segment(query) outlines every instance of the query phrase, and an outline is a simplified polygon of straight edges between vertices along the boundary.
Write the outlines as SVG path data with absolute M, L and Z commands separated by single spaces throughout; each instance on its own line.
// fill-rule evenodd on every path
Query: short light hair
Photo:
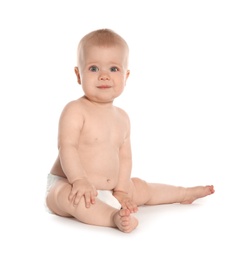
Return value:
M 77 62 L 79 63 L 81 52 L 84 49 L 88 46 L 94 46 L 109 47 L 117 45 L 123 46 L 127 51 L 128 54 L 129 52 L 129 48 L 127 42 L 118 34 L 117 33 L 110 29 L 98 29 L 87 34 L 81 39 L 78 45 L 77 52 Z

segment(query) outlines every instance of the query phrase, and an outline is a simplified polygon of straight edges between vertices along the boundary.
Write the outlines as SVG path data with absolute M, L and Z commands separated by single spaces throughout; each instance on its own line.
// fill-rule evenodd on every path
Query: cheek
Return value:
M 117 90 L 122 91 L 126 84 L 126 79 L 124 78 L 120 78 L 116 80 L 115 83 L 116 89 L 119 89 Z
M 89 85 L 93 83 L 94 81 L 94 79 L 93 78 L 88 76 L 89 75 L 85 75 L 81 77 L 82 84 L 87 85 Z

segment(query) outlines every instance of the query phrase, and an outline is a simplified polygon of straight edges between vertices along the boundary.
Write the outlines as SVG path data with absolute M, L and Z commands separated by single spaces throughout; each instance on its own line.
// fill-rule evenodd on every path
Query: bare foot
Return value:
M 130 233 L 132 231 L 136 228 L 138 224 L 138 220 L 133 216 L 131 215 L 129 210 L 127 209 L 122 209 L 116 213 L 115 214 L 113 220 L 114 218 L 114 223 L 115 223 L 118 229 L 126 233 Z
M 183 201 L 182 200 L 181 204 L 190 204 L 197 199 L 213 194 L 215 191 L 213 185 L 210 185 L 206 186 L 199 186 L 188 188 L 186 188 L 185 193 L 185 195 Z

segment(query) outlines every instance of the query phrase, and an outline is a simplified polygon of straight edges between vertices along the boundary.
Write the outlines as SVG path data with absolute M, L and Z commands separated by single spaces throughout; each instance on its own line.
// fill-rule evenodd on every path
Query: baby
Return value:
M 60 117 L 58 135 L 58 156 L 48 176 L 48 191 L 46 199 L 46 203 L 51 212 L 64 217 L 73 217 L 86 224 L 117 228 L 126 233 L 133 231 L 138 226 L 138 221 L 135 215 L 140 205 L 155 205 L 176 203 L 187 204 L 191 203 L 195 200 L 214 193 L 213 185 L 192 187 L 188 188 L 158 183 L 149 183 L 139 178 L 131 178 L 132 160 L 130 133 L 130 122 L 127 113 L 120 108 L 113 105 L 113 101 L 122 94 L 130 73 L 128 67 L 129 49 L 125 40 L 111 29 L 101 29 L 89 33 L 82 38 L 78 46 L 77 59 L 77 65 L 74 69 L 78 82 L 82 87 L 84 95 L 76 100 L 69 102 L 64 108 Z

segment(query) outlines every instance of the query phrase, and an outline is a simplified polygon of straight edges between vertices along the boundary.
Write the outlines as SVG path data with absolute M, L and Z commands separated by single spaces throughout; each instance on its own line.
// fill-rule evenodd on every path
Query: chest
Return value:
M 125 121 L 122 117 L 116 114 L 103 114 L 99 113 L 101 114 L 95 114 L 86 116 L 84 122 L 83 127 L 81 133 L 81 135 L 83 142 L 90 144 L 99 144 L 104 143 L 112 145 L 121 145 L 127 135 L 128 131 L 128 126 Z

